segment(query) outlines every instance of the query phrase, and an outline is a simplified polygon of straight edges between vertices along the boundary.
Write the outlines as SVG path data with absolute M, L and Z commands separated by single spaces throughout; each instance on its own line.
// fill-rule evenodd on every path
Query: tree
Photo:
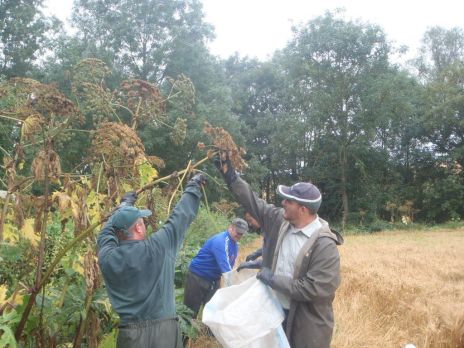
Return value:
M 170 1 L 148 0 L 136 1 L 124 0 L 120 1 L 112 0 L 108 1 L 100 0 L 77 0 L 74 5 L 73 23 L 78 29 L 78 37 L 85 43 L 87 52 L 109 63 L 114 60 L 117 70 L 140 79 L 155 82 L 160 84 L 165 76 L 165 70 L 179 47 L 195 47 L 211 36 L 211 28 L 202 21 L 203 15 L 201 6 L 198 0 L 180 1 Z
M 57 30 L 59 23 L 57 19 L 53 17 L 47 17 L 41 11 L 43 0 L 0 0 L 0 75 L 13 76 L 24 76 L 31 72 L 39 55 L 38 53 L 46 50 L 49 39 Z
M 435 146 L 434 150 L 443 158 L 449 158 L 464 166 L 464 126 L 462 120 L 464 116 L 464 31 L 458 28 L 447 30 L 436 26 L 425 33 L 420 57 L 417 62 L 419 70 L 425 78 L 424 113 L 423 123 L 425 137 Z
M 282 102 L 286 89 L 280 65 L 275 61 L 262 63 L 248 58 L 241 59 L 237 56 L 232 56 L 225 63 L 226 77 L 231 88 L 233 101 L 232 112 L 237 115 L 243 123 L 242 132 L 246 139 L 248 153 L 254 158 L 253 167 L 247 173 L 247 180 L 258 185 L 259 189 L 267 199 L 272 199 L 275 188 L 281 178 L 282 171 L 287 165 L 288 157 L 286 151 L 282 151 L 283 147 L 279 145 L 281 129 L 278 125 L 279 117 L 283 111 Z M 289 131 L 289 126 L 284 128 Z
M 303 27 L 295 29 L 295 37 L 285 51 L 287 57 L 286 68 L 290 77 L 293 99 L 293 114 L 297 116 L 303 129 L 305 129 L 305 138 L 318 140 L 315 149 L 318 160 L 316 173 L 323 174 L 329 170 L 336 173 L 337 179 L 332 186 L 340 193 L 342 204 L 342 226 L 347 225 L 349 214 L 349 196 L 350 184 L 349 169 L 356 157 L 355 150 L 369 145 L 375 136 L 376 120 L 380 115 L 374 111 L 375 105 L 366 105 L 365 98 L 372 92 L 371 88 L 377 76 L 387 71 L 389 47 L 382 30 L 376 26 L 347 21 L 337 18 L 334 14 L 328 13 L 326 15 L 315 19 Z M 325 169 L 320 166 L 330 164 L 334 166 Z M 310 161 L 308 157 L 303 165 L 307 165 Z M 327 158 L 326 154 L 332 157 Z M 314 157 L 315 153 L 310 154 Z

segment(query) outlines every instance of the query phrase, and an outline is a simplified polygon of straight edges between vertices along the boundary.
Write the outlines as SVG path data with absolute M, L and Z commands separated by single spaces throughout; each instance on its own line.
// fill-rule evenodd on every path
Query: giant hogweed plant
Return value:
M 94 231 L 108 218 L 120 196 L 127 191 L 136 189 L 140 196 L 139 203 L 155 211 L 150 222 L 154 230 L 158 221 L 159 202 L 165 200 L 168 214 L 173 200 L 188 174 L 219 152 L 231 154 L 237 168 L 245 164 L 240 156 L 241 152 L 225 130 L 208 126 L 204 130 L 212 141 L 205 158 L 195 163 L 189 162 L 185 168 L 162 178 L 158 177 L 158 169 L 164 165 L 164 159 L 147 155 L 143 144 L 137 134 L 137 128 L 149 123 L 166 128 L 175 144 L 181 143 L 187 132 L 185 119 L 179 117 L 172 126 L 166 123 L 166 103 L 175 104 L 178 97 L 180 110 L 191 112 L 194 99 L 194 87 L 185 76 L 170 80 L 171 86 L 168 95 L 163 96 L 157 87 L 145 81 L 125 80 L 118 89 L 111 91 L 104 84 L 110 70 L 100 61 L 90 58 L 78 64 L 73 71 L 72 95 L 68 98 L 52 85 L 45 85 L 33 80 L 16 78 L 0 84 L 0 118 L 13 124 L 9 129 L 15 142 L 11 152 L 4 156 L 4 177 L 1 182 L 7 192 L 0 214 L 0 240 L 3 258 L 9 258 L 4 264 L 9 264 L 21 271 L 16 272 L 0 267 L 0 343 L 4 345 L 33 344 L 42 348 L 72 343 L 75 348 L 85 341 L 88 346 L 96 346 L 99 339 L 115 325 L 115 319 L 101 285 L 101 279 L 96 260 Z M 92 145 L 83 163 L 78 164 L 73 172 L 62 172 L 60 155 L 64 145 L 77 132 L 84 132 L 90 136 Z M 159 183 L 172 187 L 167 196 L 160 196 Z M 83 167 L 91 169 L 84 172 Z

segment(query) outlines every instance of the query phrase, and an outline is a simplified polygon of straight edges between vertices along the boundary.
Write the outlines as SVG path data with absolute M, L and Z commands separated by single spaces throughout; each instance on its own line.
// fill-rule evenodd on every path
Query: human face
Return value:
M 243 237 L 243 234 L 239 233 L 234 225 L 230 225 L 229 230 L 229 232 L 233 240 L 237 242 Z
M 284 219 L 290 222 L 291 224 L 296 225 L 300 221 L 301 217 L 304 212 L 305 208 L 301 205 L 295 201 L 286 199 L 282 200 L 282 205 L 284 209 Z

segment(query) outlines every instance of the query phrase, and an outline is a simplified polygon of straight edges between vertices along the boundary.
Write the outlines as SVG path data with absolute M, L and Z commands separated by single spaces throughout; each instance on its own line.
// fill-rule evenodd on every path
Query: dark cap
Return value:
M 291 200 L 295 201 L 304 206 L 308 208 L 315 214 L 318 210 L 321 204 L 322 198 L 321 194 L 318 188 L 314 185 L 310 183 L 303 182 L 299 182 L 290 187 L 289 186 L 279 185 L 276 190 L 278 195 L 285 199 Z
M 244 234 L 248 232 L 248 223 L 244 220 L 240 218 L 236 218 L 232 220 L 231 224 L 235 226 L 236 230 L 239 234 Z
M 140 210 L 135 207 L 131 206 L 125 206 L 118 209 L 112 216 L 111 221 L 114 227 L 121 230 L 126 231 L 140 218 L 146 217 L 151 215 L 153 213 L 147 209 Z

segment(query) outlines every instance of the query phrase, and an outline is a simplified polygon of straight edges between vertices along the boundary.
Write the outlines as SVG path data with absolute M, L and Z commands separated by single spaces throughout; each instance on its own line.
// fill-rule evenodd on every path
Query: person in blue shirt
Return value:
M 248 232 L 248 226 L 247 222 L 240 218 L 234 218 L 227 230 L 219 233 L 207 240 L 198 253 L 192 260 L 187 274 L 184 295 L 184 304 L 192 310 L 195 318 L 197 316 L 201 306 L 208 302 L 219 287 L 221 276 L 233 269 L 238 252 L 238 242 L 244 234 Z M 224 282 L 228 283 L 226 277 Z

